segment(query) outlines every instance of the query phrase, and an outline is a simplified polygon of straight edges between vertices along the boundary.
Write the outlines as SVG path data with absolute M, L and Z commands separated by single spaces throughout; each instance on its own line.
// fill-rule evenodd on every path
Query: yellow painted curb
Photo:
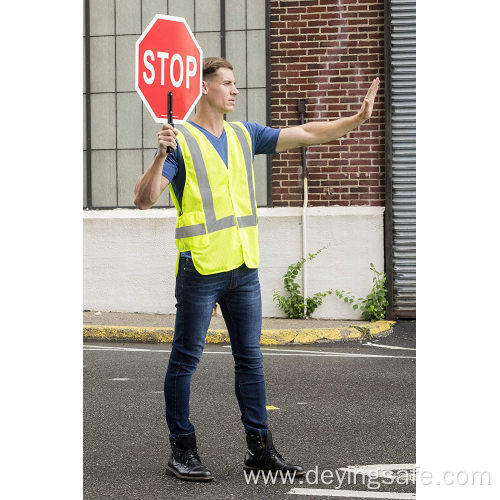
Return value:
M 125 341 L 151 343 L 172 343 L 173 340 L 174 328 L 144 327 L 120 326 L 106 325 L 83 325 L 83 335 L 84 339 L 94 340 L 121 341 Z
M 368 322 L 360 324 L 357 328 L 353 326 L 340 328 L 310 329 L 284 329 L 262 330 L 261 345 L 307 344 L 315 343 L 321 340 L 334 341 L 365 338 L 365 334 L 361 331 L 366 328 L 373 337 L 379 335 L 390 330 L 395 321 L 382 320 L 372 323 Z M 87 340 L 93 340 L 154 343 L 172 343 L 174 334 L 174 328 L 156 327 L 146 327 L 99 325 L 83 325 L 83 337 Z M 209 329 L 206 338 L 206 344 L 218 344 L 231 342 L 226 329 Z

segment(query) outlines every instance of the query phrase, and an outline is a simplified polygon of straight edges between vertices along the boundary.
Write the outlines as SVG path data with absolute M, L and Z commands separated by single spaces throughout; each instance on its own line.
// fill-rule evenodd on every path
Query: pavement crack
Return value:
M 289 343 L 295 343 L 295 339 L 301 334 L 301 331 L 300 330 L 296 330 L 296 333 L 294 337 Z

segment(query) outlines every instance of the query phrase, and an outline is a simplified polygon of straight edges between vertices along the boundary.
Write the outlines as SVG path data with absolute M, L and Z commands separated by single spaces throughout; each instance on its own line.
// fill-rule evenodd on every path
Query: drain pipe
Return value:
M 303 190 L 304 190 L 303 196 L 302 223 L 302 255 L 305 260 L 303 266 L 303 285 L 304 307 L 304 316 L 306 319 L 307 305 L 306 307 L 307 289 L 307 242 L 306 238 L 307 234 L 306 229 L 306 213 L 308 202 L 308 174 L 306 154 L 306 147 L 301 147 L 302 157 Z M 298 99 L 298 111 L 300 118 L 300 124 L 303 125 L 305 121 L 306 99 Z

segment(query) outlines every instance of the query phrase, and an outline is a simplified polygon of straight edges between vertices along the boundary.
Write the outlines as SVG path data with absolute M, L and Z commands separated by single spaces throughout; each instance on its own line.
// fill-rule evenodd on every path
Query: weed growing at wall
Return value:
M 386 277 L 385 273 L 376 271 L 373 263 L 370 263 L 370 268 L 376 275 L 373 279 L 374 284 L 372 290 L 367 296 L 366 298 L 360 298 L 356 299 L 351 292 L 347 292 L 343 290 L 335 290 L 335 293 L 339 299 L 343 299 L 347 303 L 351 304 L 356 301 L 352 308 L 355 310 L 359 307 L 362 312 L 361 319 L 368 321 L 376 321 L 385 318 L 385 310 L 388 304 L 386 297 L 387 290 L 385 287 Z
M 319 292 L 310 297 L 308 297 L 304 300 L 300 286 L 296 281 L 297 276 L 306 260 L 306 258 L 302 258 L 296 263 L 289 266 L 287 271 L 284 276 L 284 288 L 288 295 L 282 295 L 275 289 L 273 289 L 273 299 L 289 318 L 294 319 L 303 319 L 306 317 L 310 318 L 315 309 L 322 304 L 323 298 L 333 293 L 333 290 L 330 289 L 325 292 Z M 307 261 L 314 259 L 321 251 L 328 247 L 324 246 L 314 253 L 308 253 Z

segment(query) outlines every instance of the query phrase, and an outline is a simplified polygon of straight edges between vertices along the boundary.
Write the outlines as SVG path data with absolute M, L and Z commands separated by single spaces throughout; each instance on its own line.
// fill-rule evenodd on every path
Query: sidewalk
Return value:
M 372 336 L 381 337 L 389 334 L 395 321 L 384 320 L 375 322 L 370 322 L 350 320 L 322 320 L 318 319 L 296 320 L 281 318 L 262 318 L 261 345 L 308 344 L 314 343 L 366 339 Z M 129 313 L 83 311 L 83 335 L 85 340 L 92 340 L 153 343 L 171 343 L 174 333 L 175 315 L 157 314 Z M 229 338 L 225 324 L 219 309 L 218 315 L 212 318 L 206 338 L 206 343 L 229 344 Z

